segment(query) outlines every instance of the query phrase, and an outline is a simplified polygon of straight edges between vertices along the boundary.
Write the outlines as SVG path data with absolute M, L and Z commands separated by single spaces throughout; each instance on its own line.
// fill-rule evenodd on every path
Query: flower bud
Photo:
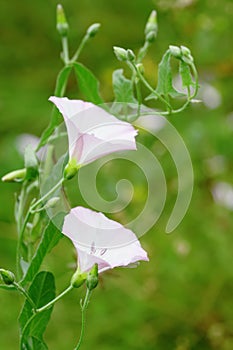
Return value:
M 73 275 L 71 279 L 71 285 L 75 288 L 79 288 L 85 281 L 87 277 L 87 274 L 85 273 L 80 273 L 80 272 L 78 268 L 75 273 Z
M 146 36 L 146 41 L 149 43 L 153 43 L 154 42 L 157 35 L 158 34 L 154 31 L 150 31 Z
M 182 57 L 181 55 L 182 60 L 188 64 L 192 64 L 194 60 L 191 54 L 191 52 L 187 47 L 183 46 L 181 46 L 181 51 Z
M 181 50 L 182 54 L 183 55 L 187 57 L 189 57 L 191 54 L 190 48 L 189 50 L 187 47 L 183 46 L 181 46 Z
M 13 171 L 3 176 L 1 180 L 4 182 L 20 182 L 24 180 L 26 175 L 27 170 L 26 169 L 26 168 L 22 169 L 21 169 Z
M 146 38 L 147 36 L 150 32 L 154 32 L 155 37 L 156 37 L 158 29 L 157 18 L 157 13 L 154 9 L 150 15 L 145 28 L 145 32 Z
M 129 61 L 134 62 L 136 58 L 135 54 L 134 53 L 131 49 L 128 49 L 127 52 L 127 57 Z
M 3 269 L 0 269 L 0 275 L 3 281 L 6 285 L 10 285 L 14 283 L 15 279 L 15 276 L 11 271 Z
M 98 263 L 94 264 L 92 268 L 87 275 L 86 283 L 87 287 L 90 291 L 94 289 L 98 284 L 98 264 L 96 264 Z
M 176 46 L 170 45 L 169 48 L 171 55 L 176 58 L 181 58 L 182 55 L 181 50 L 178 46 Z
M 87 30 L 87 33 L 86 33 L 90 38 L 95 36 L 98 32 L 101 25 L 100 23 L 96 23 L 92 24 Z
M 71 159 L 67 165 L 66 166 L 64 170 L 64 179 L 69 180 L 73 178 L 77 173 L 79 168 L 75 159 Z
M 60 200 L 60 197 L 52 197 L 52 198 L 48 200 L 44 207 L 44 209 L 54 208 L 59 200 Z
M 127 50 L 123 49 L 124 48 L 114 46 L 113 49 L 116 56 L 119 61 L 127 61 L 128 59 Z
M 68 32 L 69 26 L 67 22 L 65 14 L 63 8 L 61 4 L 58 4 L 57 7 L 57 22 L 56 26 L 58 33 L 62 36 L 67 36 Z

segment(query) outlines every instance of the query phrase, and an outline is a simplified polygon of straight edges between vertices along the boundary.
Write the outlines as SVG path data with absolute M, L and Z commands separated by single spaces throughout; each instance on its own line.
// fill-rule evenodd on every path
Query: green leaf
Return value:
M 46 344 L 45 344 L 43 340 L 33 337 L 31 337 L 32 345 L 32 349 L 35 350 L 48 350 L 48 348 Z
M 131 103 L 137 104 L 137 100 L 134 96 L 133 85 L 132 81 L 126 78 L 125 77 L 123 73 L 123 69 L 118 69 L 113 72 L 113 87 L 115 98 L 115 102 L 126 103 L 124 104 Z
M 49 138 L 52 134 L 61 121 L 60 114 L 58 110 L 53 105 L 52 116 L 52 117 L 49 125 L 46 130 L 42 134 L 40 142 L 37 148 L 38 149 L 39 149 L 46 144 Z M 58 97 L 63 97 L 66 87 L 69 76 L 72 69 L 72 66 L 65 66 L 59 73 L 57 77 L 55 90 L 54 95 Z
M 189 88 L 191 86 L 195 86 L 195 84 L 192 78 L 192 74 L 191 73 L 189 64 L 181 60 L 180 63 L 179 68 L 179 72 L 181 76 L 182 80 L 182 84 L 184 88 Z
M 75 63 L 73 64 L 74 66 L 75 72 L 80 90 L 83 94 L 85 98 L 88 102 L 91 102 L 97 105 L 101 104 L 104 102 L 101 97 L 99 93 L 99 83 L 98 81 L 91 71 L 81 64 L 79 63 Z
M 32 280 L 35 275 L 39 270 L 43 260 L 46 255 L 56 246 L 59 241 L 63 236 L 59 228 L 57 227 L 61 227 L 64 217 L 65 213 L 59 213 L 54 219 L 49 222 L 44 231 L 37 249 L 31 261 L 26 273 L 21 282 L 22 287 L 23 286 L 32 281 Z
M 39 349 L 43 350 L 47 348 L 43 340 L 43 334 L 49 321 L 53 307 L 49 308 L 49 309 L 34 315 L 31 304 L 26 300 L 24 304 L 23 308 L 19 317 L 20 333 L 20 349 L 23 350 L 27 349 L 34 350 L 38 350 L 35 346 L 39 344 Z M 49 302 L 55 298 L 55 283 L 53 274 L 49 272 L 42 271 L 36 275 L 28 291 L 29 296 L 33 301 L 36 307 L 39 308 L 45 305 Z
M 170 62 L 171 54 L 169 49 L 164 55 L 158 67 L 158 81 L 156 90 L 155 90 L 158 95 L 164 97 L 167 101 L 169 97 L 175 98 L 185 96 L 184 94 L 178 91 L 173 87 L 172 80 L 172 72 Z M 158 98 L 155 94 L 151 93 L 146 99 L 147 100 L 152 99 L 156 99 Z

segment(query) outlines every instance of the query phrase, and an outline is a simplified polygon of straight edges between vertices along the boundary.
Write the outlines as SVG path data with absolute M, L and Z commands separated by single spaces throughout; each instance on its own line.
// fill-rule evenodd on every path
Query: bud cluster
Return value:
M 183 61 L 188 64 L 192 64 L 194 60 L 192 54 L 191 56 L 191 52 L 187 47 L 183 46 L 180 47 L 171 45 L 169 47 L 170 52 L 172 56 Z
M 71 279 L 71 284 L 74 288 L 78 288 L 86 282 L 86 285 L 87 287 L 90 291 L 94 289 L 98 284 L 98 264 L 94 264 L 90 271 L 87 273 L 81 273 L 79 269 L 77 269 Z

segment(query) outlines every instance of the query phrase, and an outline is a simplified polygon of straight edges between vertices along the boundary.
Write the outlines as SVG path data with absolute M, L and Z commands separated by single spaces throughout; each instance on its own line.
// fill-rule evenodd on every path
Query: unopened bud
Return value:
M 182 55 L 181 50 L 178 46 L 176 46 L 170 45 L 169 48 L 171 55 L 176 58 L 181 58 Z
M 181 58 L 184 62 L 188 64 L 192 64 L 194 60 L 191 54 L 191 52 L 187 47 L 183 46 L 181 46 L 181 54 L 182 54 Z
M 71 285 L 75 288 L 79 288 L 85 281 L 87 277 L 87 274 L 85 273 L 79 273 L 81 272 L 77 269 L 75 273 L 73 275 L 71 279 Z
M 90 291 L 94 289 L 98 284 L 98 264 L 96 264 L 98 263 L 94 264 L 92 268 L 87 275 L 86 283 L 87 287 Z
M 4 182 L 20 182 L 24 180 L 26 175 L 27 170 L 26 169 L 26 168 L 22 169 L 21 169 L 13 171 L 3 176 L 1 180 Z
M 11 271 L 3 269 L 0 269 L 0 275 L 3 281 L 6 285 L 10 285 L 14 283 L 15 281 L 15 276 Z
M 64 179 L 69 180 L 73 178 L 77 173 L 79 168 L 75 159 L 71 159 L 67 165 L 66 166 L 64 170 Z
M 183 46 L 181 46 L 181 50 L 182 54 L 183 55 L 187 57 L 189 57 L 191 54 L 190 48 L 189 50 L 187 47 Z
M 52 197 L 52 198 L 48 200 L 44 207 L 45 209 L 54 208 L 60 199 L 60 197 Z
M 61 4 L 58 4 L 57 7 L 57 23 L 56 27 L 58 32 L 61 36 L 67 36 L 69 28 L 68 22 L 67 22 L 66 18 L 65 13 Z
M 150 15 L 145 28 L 145 32 L 146 38 L 147 36 L 150 32 L 154 32 L 155 37 L 157 34 L 158 29 L 157 18 L 157 13 L 154 9 Z
M 157 34 L 158 33 L 154 31 L 150 31 L 146 36 L 146 41 L 149 43 L 153 43 L 155 41 Z
M 136 58 L 135 54 L 134 53 L 131 49 L 128 49 L 127 52 L 127 57 L 129 61 L 134 62 Z
M 91 25 L 87 30 L 87 35 L 90 37 L 94 37 L 98 32 L 101 25 L 100 23 L 95 23 Z
M 114 46 L 113 49 L 116 56 L 119 61 L 127 61 L 128 59 L 127 50 L 123 49 L 124 48 Z

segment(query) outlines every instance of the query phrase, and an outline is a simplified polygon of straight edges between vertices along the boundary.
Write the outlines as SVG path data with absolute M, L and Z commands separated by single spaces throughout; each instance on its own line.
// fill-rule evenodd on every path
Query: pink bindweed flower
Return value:
M 66 125 L 68 135 L 69 147 L 69 155 L 70 161 L 74 162 L 75 161 L 77 166 L 87 164 L 103 156 L 117 151 L 128 150 L 135 150 L 136 148 L 135 138 L 137 132 L 130 123 L 121 121 L 101 108 L 89 102 L 85 102 L 80 100 L 70 100 L 67 98 L 60 98 L 53 96 L 48 99 L 53 102 L 62 114 Z
M 69 214 L 65 216 L 62 232 L 72 241 L 77 251 L 78 257 L 78 268 L 81 273 L 89 271 L 96 262 L 100 272 L 120 266 L 127 266 L 142 260 L 147 261 L 149 260 L 146 252 L 141 246 L 135 234 L 130 230 L 125 228 L 119 223 L 109 219 L 104 214 L 82 207 L 72 208 Z

